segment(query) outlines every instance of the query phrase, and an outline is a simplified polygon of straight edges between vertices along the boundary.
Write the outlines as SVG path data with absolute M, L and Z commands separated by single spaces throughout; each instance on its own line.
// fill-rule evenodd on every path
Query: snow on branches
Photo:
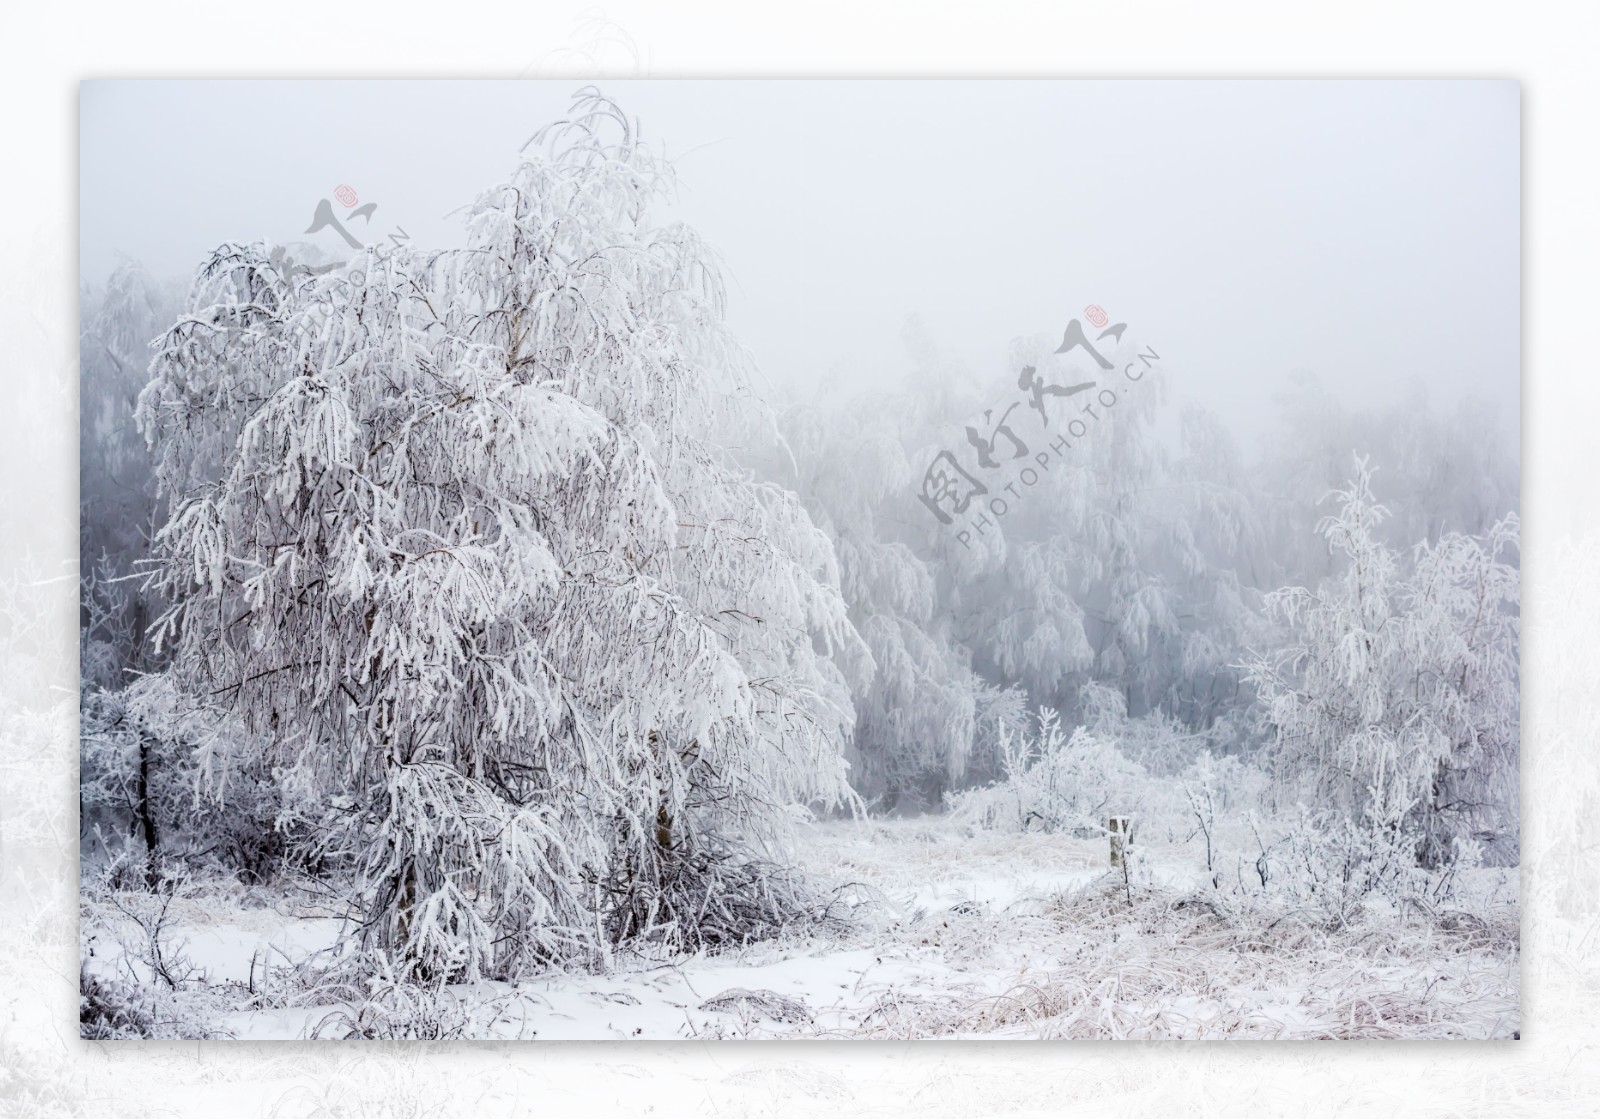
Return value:
M 309 797 L 349 803 L 344 828 L 323 843 L 360 869 L 365 943 L 426 976 L 506 975 L 546 961 L 601 961 L 619 942 L 657 940 L 681 947 L 739 935 L 750 914 L 720 897 L 727 885 L 749 885 L 749 860 L 776 852 L 790 802 L 850 800 L 842 752 L 853 718 L 841 664 L 866 657 L 841 604 L 832 547 L 788 491 L 756 481 L 726 448 L 767 421 L 748 393 L 749 360 L 723 327 L 723 294 L 714 259 L 691 229 L 651 222 L 650 204 L 671 187 L 671 174 L 615 106 L 590 89 L 568 119 L 535 135 L 513 177 L 471 206 L 464 250 L 359 255 L 341 271 L 294 277 L 266 246 L 222 246 L 199 273 L 187 312 L 163 338 L 138 410 L 173 514 L 159 536 L 159 587 L 173 605 L 157 627 L 187 688 L 241 719 L 253 743 Z
M 1315 590 L 1290 586 L 1267 596 L 1267 609 L 1289 629 L 1289 641 L 1275 656 L 1257 658 L 1250 671 L 1274 734 L 1279 764 L 1291 778 L 1309 783 L 1319 804 L 1339 809 L 1365 827 L 1412 836 L 1425 866 L 1453 858 L 1456 842 L 1494 841 L 1516 833 L 1519 696 L 1518 658 L 1520 577 L 1514 562 L 1519 540 L 1518 518 L 1509 513 L 1480 538 L 1454 533 L 1417 545 L 1408 573 L 1395 553 L 1381 543 L 1376 530 L 1388 513 L 1371 492 L 1373 468 L 1358 456 L 1350 485 L 1334 494 L 1339 512 L 1323 520 L 1320 531 L 1344 569 Z

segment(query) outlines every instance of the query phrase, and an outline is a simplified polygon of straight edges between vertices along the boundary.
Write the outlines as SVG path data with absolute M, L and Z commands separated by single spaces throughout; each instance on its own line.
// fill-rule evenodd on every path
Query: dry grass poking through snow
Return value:
M 897 1039 L 947 1037 L 1107 1038 L 1456 1039 L 1510 1038 L 1519 1026 L 1520 972 L 1515 873 L 1483 872 L 1454 908 L 1404 913 L 1374 908 L 1343 930 L 1332 930 L 1258 899 L 1196 887 L 1206 880 L 1184 847 L 1154 850 L 1144 879 L 1129 889 L 1103 872 L 1102 842 L 1054 836 L 964 836 L 935 822 L 893 822 L 833 830 L 821 847 L 832 872 L 852 871 L 885 892 L 885 918 L 857 935 L 883 953 L 951 969 L 945 985 L 890 983 L 859 993 L 864 1000 L 818 1024 L 824 1036 Z
M 1472 871 L 1448 907 L 1432 911 L 1372 908 L 1337 931 L 1267 898 L 1212 888 L 1197 847 L 1148 845 L 1131 883 L 1108 874 L 1106 842 L 1053 834 L 968 833 L 944 819 L 909 821 L 835 822 L 809 827 L 801 847 L 813 876 L 840 884 L 837 901 L 855 910 L 850 924 L 821 923 L 730 951 L 622 961 L 604 977 L 578 972 L 533 976 L 518 985 L 485 983 L 428 990 L 378 981 L 355 987 L 326 974 L 339 923 L 303 900 L 200 886 L 174 894 L 166 963 L 182 990 L 147 984 L 143 994 L 157 1022 L 146 1033 L 175 1037 L 580 1038 L 1164 1038 L 1407 1039 L 1508 1038 L 1519 1028 L 1519 946 L 1515 871 Z M 96 902 L 84 904 L 91 967 L 121 978 L 149 940 L 126 908 Z M 113 991 L 105 999 L 104 1031 L 118 1032 Z

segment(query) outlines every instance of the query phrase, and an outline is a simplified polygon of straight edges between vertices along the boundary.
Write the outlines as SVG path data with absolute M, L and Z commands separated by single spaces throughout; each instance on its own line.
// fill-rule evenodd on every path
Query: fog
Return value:
M 84 87 L 80 441 L 80 860 L 84 1037 L 1480 1037 L 1517 1037 L 1521 595 L 1517 86 L 1505 83 L 610 83 L 603 94 L 564 83 L 96 83 Z M 260 930 L 282 963 L 227 949 L 189 967 L 181 946 L 236 923 Z M 169 903 L 220 900 L 166 926 Z M 291 918 L 311 887 L 327 910 Z
M 1267 433 L 1273 395 L 1291 371 L 1309 371 L 1351 405 L 1393 405 L 1420 383 L 1436 405 L 1475 395 L 1490 403 L 1515 454 L 1519 409 L 1519 86 L 1514 82 L 1365 82 L 607 81 L 602 85 L 677 162 L 681 190 L 675 209 L 721 252 L 730 284 L 729 321 L 781 396 L 906 383 L 914 368 L 901 337 L 908 317 L 919 316 L 937 343 L 982 380 L 1002 373 L 1008 340 L 1059 325 L 1094 302 L 1165 345 L 1177 395 L 1202 402 L 1248 441 Z M 162 275 L 185 275 L 221 241 L 311 241 L 338 249 L 333 231 L 306 235 L 317 203 L 345 183 L 372 204 L 371 234 L 403 229 L 419 247 L 460 245 L 455 210 L 510 174 L 519 148 L 538 127 L 562 115 L 579 82 L 86 82 L 82 88 L 82 281 L 100 283 L 123 255 Z

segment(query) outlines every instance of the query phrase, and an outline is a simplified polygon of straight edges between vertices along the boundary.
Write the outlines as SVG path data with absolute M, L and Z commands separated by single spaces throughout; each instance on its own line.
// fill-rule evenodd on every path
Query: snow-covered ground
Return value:
M 173 907 L 168 954 L 207 985 L 182 998 L 219 1035 L 253 1039 L 345 1036 L 352 1028 L 451 1036 L 544 1039 L 1047 1037 L 1462 1038 L 1510 1037 L 1520 1027 L 1516 870 L 1474 871 L 1461 896 L 1472 904 L 1428 914 L 1373 911 L 1349 928 L 1333 933 L 1290 913 L 1262 910 L 1230 893 L 1210 891 L 1198 851 L 1183 845 L 1147 845 L 1131 883 L 1108 870 L 1106 841 L 1057 834 L 968 832 L 941 818 L 811 824 L 802 840 L 808 868 L 857 902 L 857 922 L 850 931 L 754 945 L 736 952 L 621 964 L 607 975 L 557 973 L 519 983 L 457 985 L 437 995 L 379 989 L 364 1007 L 293 986 L 291 965 L 327 957 L 341 924 L 316 907 L 269 900 L 264 891 L 181 900 Z M 130 926 L 114 922 L 84 936 L 91 970 L 116 975 Z

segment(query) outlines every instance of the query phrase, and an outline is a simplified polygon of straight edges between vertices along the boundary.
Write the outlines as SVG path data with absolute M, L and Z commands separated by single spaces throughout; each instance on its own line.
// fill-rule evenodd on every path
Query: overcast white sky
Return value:
M 1519 414 L 1519 86 L 1513 82 L 607 81 L 600 83 L 679 163 L 682 214 L 722 251 L 730 278 L 730 319 L 772 381 L 800 392 L 840 370 L 856 382 L 900 383 L 911 366 L 900 333 L 912 313 L 973 370 L 1000 376 L 1010 338 L 1059 328 L 1095 302 L 1160 345 L 1174 382 L 1254 436 L 1271 414 L 1265 403 L 1289 371 L 1310 369 L 1352 401 L 1396 399 L 1418 378 L 1438 406 L 1471 392 L 1504 412 L 1506 436 L 1516 440 Z M 345 183 L 376 207 L 372 232 L 403 227 L 417 245 L 460 243 L 453 210 L 507 175 L 528 135 L 563 113 L 578 82 L 88 82 L 81 89 L 82 279 L 97 284 L 124 253 L 160 274 L 185 274 L 221 240 L 303 240 L 317 202 Z

